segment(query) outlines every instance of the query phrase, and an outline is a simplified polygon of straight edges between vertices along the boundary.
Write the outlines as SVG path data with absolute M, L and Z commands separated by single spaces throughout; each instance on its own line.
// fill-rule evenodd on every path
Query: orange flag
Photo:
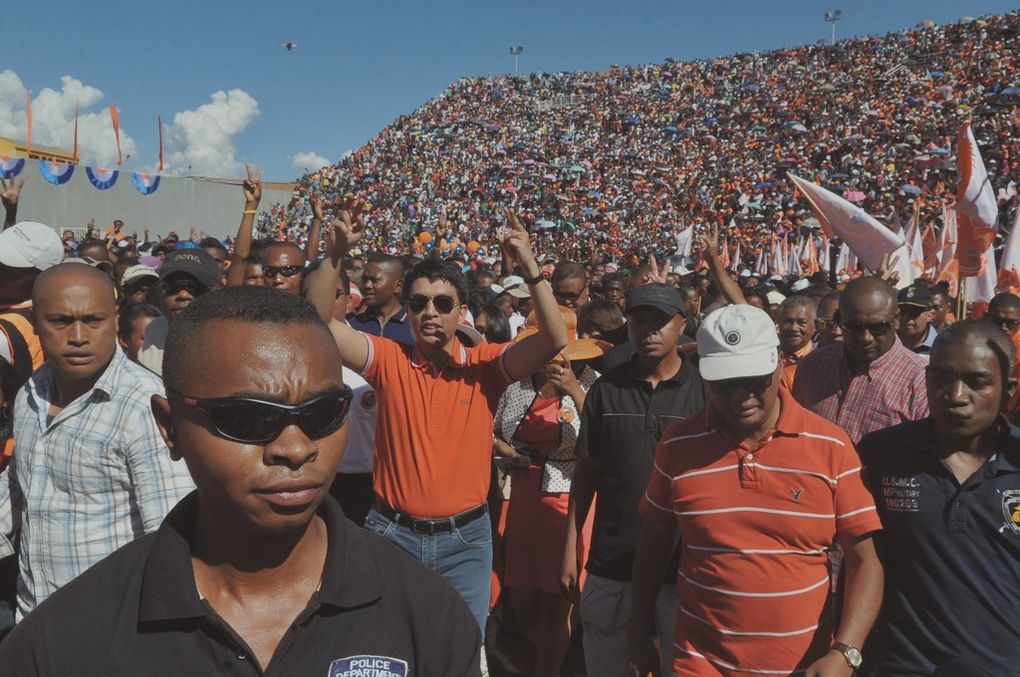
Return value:
M 997 228 L 998 207 L 993 189 L 971 129 L 971 124 L 968 120 L 960 128 L 957 141 L 958 182 L 957 187 L 957 213 L 959 242 L 957 250 L 960 275 L 966 277 L 974 277 L 982 274 L 984 258 L 983 253 L 991 247 Z
M 111 105 L 110 110 L 110 116 L 115 136 L 118 155 L 118 166 L 122 165 L 122 155 L 119 135 L 120 131 L 119 118 L 119 112 L 117 108 Z
M 26 158 L 31 158 L 32 136 L 32 128 L 33 124 L 31 104 L 32 101 L 31 90 L 28 90 L 27 97 L 27 121 Z

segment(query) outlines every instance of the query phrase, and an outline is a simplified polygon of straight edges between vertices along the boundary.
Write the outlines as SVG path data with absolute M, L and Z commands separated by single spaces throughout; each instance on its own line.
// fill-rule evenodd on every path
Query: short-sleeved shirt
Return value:
M 892 348 L 884 355 L 869 364 L 854 368 L 846 360 L 843 343 L 839 342 L 815 350 L 801 361 L 797 369 L 792 392 L 801 405 L 842 427 L 856 444 L 865 434 L 909 420 L 919 420 L 929 415 L 924 371 L 927 363 L 925 359 L 906 348 L 896 336 Z
M 639 510 L 648 522 L 677 525 L 683 536 L 683 552 L 677 584 L 680 610 L 676 631 L 676 661 L 692 674 L 788 674 L 804 668 L 829 650 L 836 624 L 827 611 L 830 583 L 827 552 L 840 538 L 857 538 L 882 528 L 871 496 L 863 483 L 859 458 L 844 430 L 799 406 L 787 391 L 779 389 L 781 412 L 775 427 L 765 440 L 752 447 L 736 442 L 719 428 L 719 415 L 711 406 L 695 417 L 670 426 L 657 450 L 654 469 Z
M 409 346 L 414 345 L 414 339 L 406 320 L 407 316 L 406 308 L 402 307 L 397 313 L 384 323 L 374 308 L 367 308 L 361 313 L 347 315 L 348 325 L 357 330 L 371 335 L 384 337 Z
M 485 502 L 489 485 L 492 454 L 493 416 L 500 397 L 512 380 L 505 369 L 504 356 L 511 344 L 484 344 L 466 348 L 455 338 L 450 361 L 440 372 L 417 347 L 362 333 L 368 343 L 369 354 L 361 375 L 375 388 L 377 397 L 376 462 L 373 481 L 376 494 L 392 508 L 415 517 L 448 517 L 471 509 Z
M 629 360 L 612 369 L 597 380 L 586 396 L 575 454 L 580 457 L 590 457 L 600 462 L 592 540 L 586 570 L 593 575 L 619 581 L 629 581 L 641 527 L 638 504 L 650 476 L 656 447 L 665 429 L 674 423 L 701 411 L 708 403 L 707 389 L 698 371 L 688 360 L 684 360 L 675 375 L 662 381 L 654 388 L 638 374 L 634 355 Z M 675 567 L 670 573 L 670 581 L 675 574 Z
M 181 500 L 157 531 L 121 548 L 56 593 L 25 618 L 0 645 L 0 674 L 23 677 L 107 677 L 115 675 L 224 675 L 238 677 L 313 675 L 323 677 L 445 675 L 472 677 L 480 674 L 479 631 L 468 609 L 455 590 L 433 572 L 377 536 L 348 522 L 333 498 L 327 496 L 319 511 L 327 530 L 327 551 L 322 584 L 282 639 L 265 671 L 260 669 L 247 644 L 199 594 L 195 583 L 190 543 L 200 501 L 196 492 Z
M 892 676 L 929 675 L 944 661 L 960 657 L 995 675 L 1017 675 L 1020 663 L 1020 429 L 1001 419 L 1002 432 L 993 457 L 961 485 L 937 455 L 932 422 L 928 419 L 903 424 L 865 436 L 859 445 L 867 482 L 874 494 L 885 530 L 878 540 L 887 575 L 883 616 L 874 631 L 882 654 L 877 662 L 880 674 Z
M 371 387 L 357 372 L 343 366 L 343 381 L 353 390 L 353 398 L 348 418 L 349 423 L 346 448 L 338 472 L 346 474 L 368 474 L 372 472 L 374 461 L 374 443 L 376 423 L 377 399 L 376 393 Z

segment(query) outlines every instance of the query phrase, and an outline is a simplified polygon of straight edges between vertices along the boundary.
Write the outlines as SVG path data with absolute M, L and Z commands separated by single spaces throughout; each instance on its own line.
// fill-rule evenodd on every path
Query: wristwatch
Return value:
M 839 641 L 834 641 L 830 649 L 838 652 L 842 654 L 849 666 L 855 670 L 861 667 L 863 661 L 861 651 L 855 647 Z

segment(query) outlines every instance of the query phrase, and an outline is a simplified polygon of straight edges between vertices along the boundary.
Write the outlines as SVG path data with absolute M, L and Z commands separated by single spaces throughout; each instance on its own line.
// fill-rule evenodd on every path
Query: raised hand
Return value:
M 365 200 L 352 198 L 347 201 L 340 210 L 338 216 L 330 223 L 330 231 L 327 235 L 327 241 L 329 249 L 334 259 L 339 259 L 346 255 L 354 245 L 361 241 L 365 233 L 365 224 L 362 214 L 365 207 Z
M 498 234 L 500 245 L 513 263 L 521 265 L 534 258 L 531 251 L 529 234 L 515 213 L 510 208 L 505 208 L 504 213 L 510 225 L 509 229 L 503 228 Z
M 245 166 L 247 177 L 242 184 L 242 188 L 245 199 L 246 207 L 251 208 L 255 208 L 259 204 L 262 193 L 262 188 L 261 184 L 263 169 L 259 165 L 254 171 L 246 162 Z
M 0 179 L 0 198 L 4 207 L 8 209 L 17 205 L 20 195 L 25 183 L 25 178 L 21 178 L 18 182 L 13 177 L 9 179 Z
M 669 264 L 665 258 L 663 267 L 660 269 L 659 265 L 654 255 L 649 257 L 650 272 L 649 281 L 655 283 L 665 284 L 672 269 L 670 262 Z
M 321 221 L 323 218 L 323 202 L 321 198 L 316 196 L 310 198 L 310 202 L 313 218 Z
M 890 258 L 890 253 L 885 253 L 882 257 L 878 271 L 876 271 L 877 276 L 891 285 L 896 285 L 899 280 L 899 273 L 895 268 L 899 259 L 898 255 Z
M 711 223 L 708 228 L 699 235 L 697 237 L 701 245 L 701 251 L 702 255 L 706 260 L 712 257 L 716 256 L 720 253 L 719 232 L 719 227 L 717 223 Z

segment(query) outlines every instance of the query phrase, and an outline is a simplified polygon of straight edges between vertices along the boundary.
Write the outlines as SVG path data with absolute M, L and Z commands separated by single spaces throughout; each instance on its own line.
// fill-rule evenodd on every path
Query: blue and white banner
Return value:
M 86 173 L 89 180 L 95 188 L 102 190 L 106 190 L 113 187 L 116 183 L 119 176 L 119 171 L 100 167 L 94 168 L 90 167 L 86 167 Z
M 25 165 L 25 158 L 8 158 L 0 157 L 0 178 L 6 179 L 16 177 L 23 169 Z
M 40 172 L 44 179 L 50 183 L 56 185 L 61 185 L 67 182 L 74 173 L 75 165 L 67 163 L 38 160 L 38 164 Z
M 160 175 L 135 172 L 131 172 L 131 177 L 134 187 L 143 195 L 149 195 L 153 193 L 158 189 L 160 181 Z

